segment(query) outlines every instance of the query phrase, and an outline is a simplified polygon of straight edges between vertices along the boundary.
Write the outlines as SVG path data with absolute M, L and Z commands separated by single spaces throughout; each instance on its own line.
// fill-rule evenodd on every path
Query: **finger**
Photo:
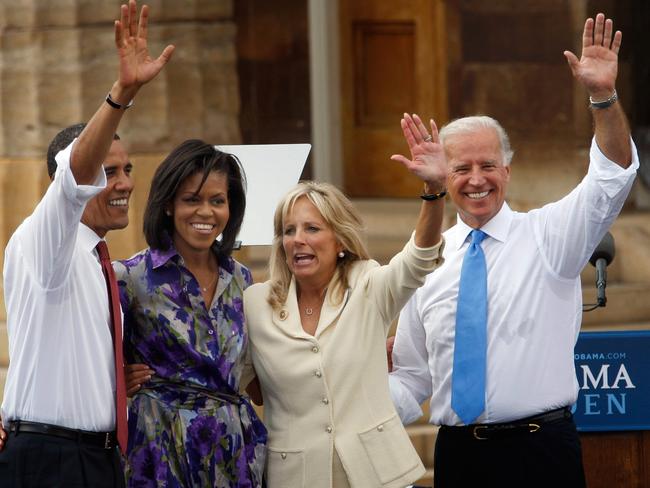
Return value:
M 140 390 L 141 386 L 142 385 L 135 385 L 127 389 L 126 393 L 127 395 L 127 397 L 132 397 L 136 392 Z
M 593 41 L 594 21 L 592 18 L 588 18 L 585 23 L 583 34 L 583 43 L 582 45 L 583 49 L 592 45 L 593 45 Z
M 424 137 L 418 128 L 412 116 L 406 113 L 404 115 L 404 120 L 409 131 L 412 137 L 413 143 L 417 145 L 423 142 Z
M 141 9 L 139 22 L 138 26 L 137 37 L 147 40 L 148 30 L 147 32 L 148 25 L 149 8 L 145 4 Z
M 613 28 L 613 23 L 611 19 L 606 19 L 604 27 L 603 42 L 604 47 L 610 49 L 611 45 L 612 36 Z
M 129 30 L 128 34 L 130 38 L 131 37 L 135 36 L 137 31 L 136 30 L 137 6 L 135 0 L 129 0 L 129 24 L 128 22 Z
M 152 371 L 147 364 L 143 363 L 133 363 L 125 365 L 125 370 L 128 371 L 132 371 L 147 370 Z
M 617 31 L 614 35 L 614 40 L 613 38 L 611 49 L 614 53 L 618 55 L 620 48 L 622 40 L 622 33 L 621 31 Z
M 417 128 L 418 131 L 422 137 L 423 141 L 425 141 L 426 142 L 429 137 L 429 134 L 426 127 L 423 123 L 419 116 L 417 114 L 413 114 L 413 119 Z
M 400 123 L 403 133 L 408 145 L 410 148 L 418 144 L 416 141 L 415 136 L 411 130 L 407 120 L 408 114 L 404 114 L 404 118 L 401 119 Z
M 115 37 L 115 44 L 118 49 L 122 47 L 122 36 L 123 34 L 122 25 L 120 21 L 116 20 L 114 23 Z
M 596 16 L 594 31 L 594 45 L 599 46 L 603 45 L 603 35 L 605 19 L 604 14 L 600 13 Z
M 439 142 L 439 135 L 437 127 L 434 120 L 430 118 L 430 122 L 431 132 L 432 142 Z
M 120 34 L 119 45 L 120 47 L 124 46 L 125 38 L 127 35 L 126 29 L 128 29 L 128 25 L 129 7 L 123 4 L 120 8 Z
M 134 375 L 130 376 L 127 382 L 126 381 L 127 385 L 131 386 L 136 385 L 140 385 L 145 383 L 151 379 L 151 375 L 144 373 L 146 374 L 142 374 Z

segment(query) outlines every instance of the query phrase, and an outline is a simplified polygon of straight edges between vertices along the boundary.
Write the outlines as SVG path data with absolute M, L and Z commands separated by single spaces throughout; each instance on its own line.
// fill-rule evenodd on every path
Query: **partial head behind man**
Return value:
M 244 173 L 239 161 L 235 156 L 221 151 L 201 140 L 192 139 L 185 141 L 175 148 L 158 167 L 152 180 L 144 216 L 144 232 L 147 243 L 153 249 L 166 250 L 175 232 L 173 211 L 174 199 L 180 187 L 190 178 L 198 174 L 202 175 L 194 192 L 198 195 L 212 172 L 225 176 L 227 183 L 227 194 L 229 217 L 222 232 L 222 239 L 213 248 L 220 258 L 230 255 L 242 224 L 246 206 L 246 182 Z
M 447 181 L 449 193 L 463 221 L 471 227 L 480 228 L 496 215 L 502 207 L 505 200 L 505 195 L 510 176 L 510 164 L 513 154 L 507 134 L 496 120 L 486 116 L 472 116 L 454 120 L 440 130 L 440 139 L 447 155 L 449 175 Z
M 132 166 L 127 153 L 118 135 L 114 134 L 112 144 L 103 164 L 107 180 L 106 188 L 87 203 L 81 221 L 101 237 L 105 236 L 108 231 L 125 228 L 128 224 L 129 199 L 133 188 L 133 183 L 131 175 Z M 85 122 L 69 126 L 58 133 L 50 143 L 47 153 L 47 165 L 49 178 L 53 179 L 57 168 L 56 155 L 78 137 L 86 126 Z

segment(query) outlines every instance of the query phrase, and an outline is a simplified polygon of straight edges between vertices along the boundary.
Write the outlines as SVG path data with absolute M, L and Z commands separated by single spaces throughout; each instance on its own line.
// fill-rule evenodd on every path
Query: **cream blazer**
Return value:
M 250 360 L 261 383 L 264 402 L 264 418 L 269 434 L 266 474 L 269 488 L 330 488 L 334 451 L 338 454 L 352 488 L 403 487 L 422 477 L 425 470 L 395 410 L 389 394 L 386 349 L 386 337 L 390 326 L 402 307 L 418 287 L 424 283 L 426 275 L 442 264 L 443 241 L 432 248 L 417 248 L 412 237 L 403 250 L 384 267 L 372 260 L 355 262 L 350 274 L 349 287 L 341 303 L 333 305 L 328 290 L 315 336 L 308 335 L 302 328 L 297 302 L 295 281 L 291 282 L 286 304 L 279 310 L 273 310 L 267 302 L 269 282 L 251 286 L 245 292 L 245 311 L 250 341 Z M 249 368 L 241 382 L 245 386 L 253 374 Z

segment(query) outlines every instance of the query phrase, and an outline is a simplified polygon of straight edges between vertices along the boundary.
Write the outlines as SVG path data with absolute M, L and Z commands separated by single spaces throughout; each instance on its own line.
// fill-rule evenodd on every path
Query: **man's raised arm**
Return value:
M 617 98 L 615 88 L 618 66 L 618 54 L 621 44 L 622 34 L 619 30 L 613 33 L 613 23 L 611 19 L 606 19 L 604 14 L 599 13 L 595 20 L 591 18 L 586 20 L 583 33 L 581 59 L 568 50 L 564 52 L 574 77 L 585 87 L 590 97 L 594 121 L 596 143 L 605 156 L 626 169 L 631 163 L 630 129 L 625 114 Z
M 113 138 L 124 112 L 142 86 L 156 77 L 170 58 L 174 50 L 174 45 L 168 45 L 157 59 L 152 59 L 149 54 L 147 43 L 149 7 L 145 5 L 141 8 L 139 20 L 136 24 L 137 6 L 135 0 L 130 0 L 128 5 L 122 5 L 120 19 L 114 23 L 116 49 L 119 57 L 119 67 L 118 80 L 113 84 L 106 101 L 102 103 L 83 131 L 74 147 L 71 157 L 71 170 L 78 184 L 89 184 L 94 181 L 111 145 Z

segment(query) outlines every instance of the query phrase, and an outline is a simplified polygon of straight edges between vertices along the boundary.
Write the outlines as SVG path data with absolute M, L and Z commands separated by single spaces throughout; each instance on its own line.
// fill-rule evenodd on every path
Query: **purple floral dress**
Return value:
M 127 487 L 261 487 L 265 458 L 266 430 L 247 400 L 239 394 L 239 383 L 248 344 L 242 301 L 243 291 L 252 281 L 249 270 L 230 257 L 220 264 L 218 285 L 212 304 L 207 308 L 197 281 L 183 263 L 183 259 L 172 246 L 166 251 L 146 249 L 127 260 L 114 263 L 124 315 L 124 350 L 127 363 L 145 363 L 156 372 L 133 398 L 129 408 L 129 437 L 126 469 Z

